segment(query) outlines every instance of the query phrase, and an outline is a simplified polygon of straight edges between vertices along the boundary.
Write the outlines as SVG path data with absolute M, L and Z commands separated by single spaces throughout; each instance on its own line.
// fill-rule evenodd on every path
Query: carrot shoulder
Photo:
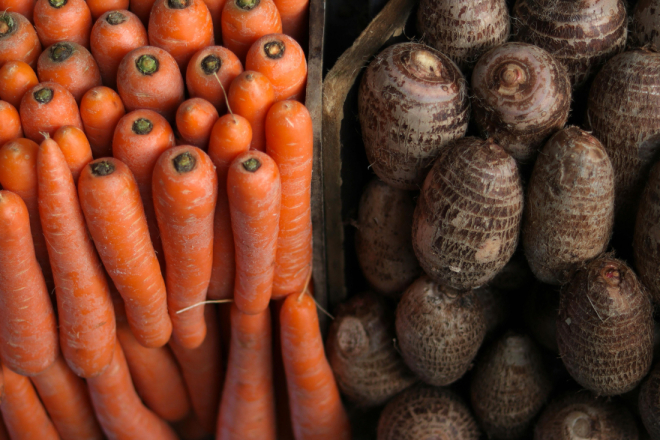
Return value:
M 252 71 L 245 71 L 234 79 L 229 89 L 228 96 L 229 105 L 234 113 L 244 117 L 248 120 L 252 129 L 252 142 L 249 148 L 261 151 L 265 151 L 266 147 L 265 140 L 265 119 L 268 111 L 275 102 L 275 93 L 269 79 L 261 73 Z
M 22 61 L 28 64 L 34 69 L 42 49 L 40 40 L 34 28 L 27 18 L 16 12 L 7 12 L 3 11 L 0 15 L 0 68 L 7 62 L 14 61 Z
M 66 88 L 56 82 L 45 82 L 39 84 L 28 91 L 22 99 L 19 111 L 25 137 L 39 143 L 44 139 L 44 132 L 52 137 L 57 129 L 66 125 L 70 125 L 83 129 L 78 107 L 74 97 Z
M 84 166 L 93 160 L 91 146 L 83 130 L 73 126 L 62 126 L 54 134 L 53 139 L 58 145 L 63 154 L 67 164 L 72 174 L 74 183 L 77 183 L 80 174 Z
M 120 119 L 125 115 L 125 111 L 123 103 L 117 92 L 107 87 L 102 86 L 91 89 L 83 96 L 80 106 L 80 113 L 85 133 L 88 138 L 92 152 L 94 158 L 107 157 L 112 156 L 112 143 L 114 131 Z
M 0 120 L 2 123 L 0 126 L 0 146 L 11 140 L 23 137 L 23 131 L 19 114 L 15 107 L 9 103 L 4 101 L 0 101 Z
M 20 61 L 11 61 L 4 64 L 0 69 L 0 99 L 10 103 L 18 110 L 21 100 L 25 93 L 31 88 L 37 85 L 39 81 L 33 69 L 27 63 Z

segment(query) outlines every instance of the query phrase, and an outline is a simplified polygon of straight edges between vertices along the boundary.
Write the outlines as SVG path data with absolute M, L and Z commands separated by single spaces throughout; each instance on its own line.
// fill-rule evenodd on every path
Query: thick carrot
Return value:
M 84 94 L 90 89 L 101 85 L 102 81 L 98 65 L 90 52 L 84 47 L 76 43 L 65 41 L 53 44 L 40 55 L 37 65 L 37 74 L 42 82 L 52 81 L 60 84 L 70 91 L 79 105 Z
M 268 307 L 259 314 L 249 315 L 243 313 L 233 304 L 231 312 L 232 331 L 227 372 L 220 407 L 216 440 L 276 440 L 276 423 L 272 367 L 271 322 Z
M 3 365 L 2 367 L 5 383 L 5 398 L 0 406 L 5 423 L 11 439 L 16 440 L 57 440 L 61 439 L 46 412 L 33 386 L 28 378 L 20 375 Z
M 306 107 L 297 101 L 281 101 L 271 106 L 266 119 L 266 135 L 267 153 L 277 164 L 280 170 L 282 190 L 282 197 L 277 254 L 272 297 L 280 298 L 292 293 L 304 291 L 311 270 L 312 252 L 311 188 L 313 153 L 313 136 L 312 119 Z
M 271 298 L 280 211 L 281 194 L 280 175 L 277 165 L 267 154 L 257 151 L 249 151 L 238 156 L 232 163 L 229 169 L 227 179 L 227 189 L 235 247 L 236 271 L 234 294 L 234 302 L 243 313 L 257 314 L 266 309 Z
M 71 369 L 79 376 L 90 377 L 98 375 L 108 366 L 112 359 L 115 340 L 115 318 L 108 285 L 100 262 L 88 233 L 83 214 L 78 201 L 76 186 L 64 156 L 57 143 L 51 139 L 46 139 L 40 146 L 37 160 L 39 212 L 44 235 L 46 239 L 56 290 L 59 321 L 61 350 Z
M 302 45 L 306 46 L 308 36 L 309 18 L 309 0 L 273 0 L 280 13 L 282 23 L 283 33 L 292 37 Z
M 39 81 L 33 69 L 27 63 L 20 61 L 11 61 L 4 64 L 0 69 L 0 99 L 8 102 L 18 109 L 22 98 L 29 89 L 37 85 Z
M 31 378 L 34 385 L 55 427 L 63 440 L 91 440 L 96 439 L 100 440 L 104 438 L 100 427 L 95 417 L 85 381 L 77 376 L 73 372 L 67 365 L 63 357 L 59 356 L 53 365 L 40 374 Z
M 150 14 L 152 7 L 156 0 L 130 0 L 129 10 L 139 17 L 143 24 L 145 28 L 148 26 Z
M 172 326 L 167 310 L 165 285 L 155 253 L 149 237 L 149 233 L 136 182 L 127 166 L 117 159 L 104 158 L 93 161 L 84 168 L 78 183 L 79 198 L 90 232 L 100 256 L 109 275 L 126 303 L 127 318 L 133 332 L 140 343 L 148 347 L 160 347 L 169 341 Z
M 28 91 L 23 97 L 19 110 L 24 132 L 26 137 L 36 142 L 42 142 L 45 133 L 52 137 L 57 129 L 66 125 L 70 125 L 83 129 L 80 113 L 74 97 L 67 89 L 55 82 L 46 82 L 39 84 Z
M 35 375 L 41 373 L 53 363 L 58 354 L 57 330 L 55 316 L 43 275 L 36 259 L 31 234 L 29 228 L 30 223 L 27 208 L 19 195 L 3 189 L 0 193 L 0 268 L 0 355 L 5 366 L 23 375 Z
M 243 66 L 236 56 L 229 50 L 220 46 L 211 46 L 197 52 L 189 62 L 186 74 L 186 83 L 189 94 L 193 98 L 197 97 L 205 99 L 214 105 L 220 114 L 226 112 L 227 108 L 225 95 L 234 79 L 243 71 Z
M 63 126 L 56 131 L 52 139 L 58 144 L 61 151 L 71 172 L 75 184 L 77 184 L 78 179 L 81 172 L 85 165 L 93 160 L 90 144 L 84 132 L 77 127 L 69 126 Z
M 177 63 L 171 55 L 162 49 L 150 46 L 146 46 L 132 51 L 124 57 L 119 66 L 117 74 L 117 89 L 128 112 L 137 109 L 149 109 L 158 112 L 173 124 L 177 107 L 184 101 L 184 88 L 183 79 Z
M 215 166 L 218 179 L 218 195 L 214 220 L 213 267 L 208 292 L 209 299 L 228 299 L 233 297 L 235 276 L 235 251 L 227 191 L 227 175 L 231 164 L 238 155 L 248 151 L 252 138 L 252 132 L 249 122 L 244 118 L 238 115 L 224 115 L 214 125 L 209 144 L 209 155 Z
M 35 27 L 40 40 L 44 47 L 50 46 L 58 42 L 66 41 L 78 43 L 89 50 L 89 37 L 93 22 L 90 10 L 84 0 L 37 0 L 35 5 L 33 18 Z
M 22 15 L 32 22 L 33 13 L 34 7 L 36 0 L 0 0 L 0 11 L 5 11 L 18 13 Z
M 12 12 L 0 11 L 0 68 L 8 61 L 22 61 L 28 64 L 34 69 L 41 51 L 42 46 L 36 31 L 28 19 L 16 12 Z
M 176 124 L 178 132 L 184 144 L 192 145 L 204 150 L 207 150 L 212 128 L 219 117 L 216 108 L 209 102 L 201 98 L 192 98 L 183 102 L 177 111 L 176 118 Z
M 248 120 L 252 129 L 252 140 L 250 148 L 264 152 L 266 148 L 265 137 L 265 119 L 268 111 L 273 103 L 275 103 L 274 91 L 270 82 L 266 76 L 258 72 L 250 71 L 243 71 L 231 84 L 228 95 L 228 99 L 230 107 L 234 113 L 244 117 Z
M 246 60 L 246 70 L 257 71 L 267 76 L 274 89 L 276 101 L 292 99 L 303 103 L 307 76 L 307 65 L 304 52 L 300 45 L 292 38 L 283 34 L 272 34 L 263 37 L 256 41 L 249 50 Z
M 87 380 L 92 401 L 97 417 L 106 436 L 111 439 L 177 440 L 177 436 L 168 424 L 143 405 L 134 388 L 124 354 L 118 342 L 115 346 L 113 361 L 103 374 Z
M 151 11 L 148 28 L 149 44 L 153 46 L 162 48 L 171 54 L 179 65 L 181 72 L 185 72 L 189 61 L 196 52 L 206 47 L 214 45 L 214 32 L 211 14 L 203 0 L 156 0 Z
M 275 33 L 282 33 L 282 23 L 280 15 L 273 0 L 227 0 L 223 9 L 221 18 L 223 45 L 238 56 L 242 63 L 245 63 L 247 53 L 252 44 L 264 35 Z
M 221 19 L 222 11 L 227 0 L 204 0 L 205 3 L 211 15 L 213 23 L 215 42 L 215 44 L 220 45 L 222 44 Z
M 307 294 L 302 295 L 294 294 L 287 297 L 283 305 L 280 316 L 282 353 L 286 373 L 294 434 L 297 440 L 338 440 L 351 438 L 351 428 L 331 369 L 325 356 L 323 340 L 320 332 L 316 307 L 313 299 Z
M 127 10 L 129 7 L 129 0 L 86 0 L 91 13 L 93 21 L 95 22 L 104 14 L 108 12 L 120 10 Z
M 119 121 L 125 114 L 124 104 L 118 94 L 113 90 L 107 87 L 102 86 L 91 89 L 84 95 L 80 105 L 80 113 L 85 132 L 88 138 L 94 158 L 107 157 L 112 156 L 112 141 L 115 129 Z
M 4 145 L 7 142 L 14 139 L 23 137 L 23 131 L 19 114 L 15 107 L 9 103 L 4 101 L 0 101 L 0 120 L 2 123 L 0 126 L 0 146 Z

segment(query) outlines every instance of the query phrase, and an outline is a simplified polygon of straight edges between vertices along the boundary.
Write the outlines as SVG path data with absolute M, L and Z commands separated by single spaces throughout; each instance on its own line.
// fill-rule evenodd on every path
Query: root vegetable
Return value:
M 660 178 L 660 163 L 657 163 L 652 169 L 639 205 L 634 233 L 633 245 L 636 269 L 640 279 L 648 289 L 656 303 L 660 304 Z
M 629 38 L 630 46 L 635 47 L 641 47 L 649 44 L 657 49 L 660 49 L 660 0 L 639 0 L 635 6 L 633 13 Z
M 523 314 L 525 323 L 530 332 L 534 338 L 539 344 L 554 353 L 558 353 L 557 339 L 556 334 L 556 322 L 559 311 L 559 288 L 537 282 L 531 291 L 525 303 Z
M 660 362 L 655 367 L 642 386 L 639 396 L 639 408 L 641 417 L 644 425 L 653 439 L 660 437 Z

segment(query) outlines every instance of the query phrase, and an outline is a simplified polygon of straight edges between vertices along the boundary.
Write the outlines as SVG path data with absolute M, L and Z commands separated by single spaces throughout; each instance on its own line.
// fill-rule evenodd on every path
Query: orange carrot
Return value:
M 56 43 L 48 48 L 40 55 L 37 66 L 37 73 L 42 82 L 52 81 L 58 83 L 71 92 L 78 104 L 86 92 L 90 89 L 101 85 L 101 77 L 98 66 L 91 53 L 84 47 L 76 43 L 66 41 Z
M 288 395 L 286 377 L 282 356 L 280 329 L 280 313 L 285 299 L 272 301 L 270 306 L 273 338 L 273 371 L 275 394 L 277 421 L 277 436 L 278 440 L 294 440 L 293 431 L 291 421 L 291 415 Z
M 282 22 L 283 33 L 292 37 L 302 45 L 305 46 L 308 38 L 309 12 L 309 0 L 273 0 L 280 14 Z
M 220 46 L 211 46 L 197 52 L 191 59 L 188 65 L 186 76 L 186 83 L 189 94 L 193 98 L 197 97 L 205 99 L 214 105 L 220 114 L 227 111 L 225 94 L 232 82 L 243 70 L 243 66 L 236 56 L 232 52 L 225 48 Z
M 230 165 L 237 156 L 248 151 L 252 138 L 252 132 L 249 122 L 243 117 L 236 115 L 224 115 L 214 125 L 209 144 L 209 155 L 215 166 L 218 179 L 218 195 L 214 220 L 213 267 L 207 296 L 211 299 L 226 299 L 233 298 L 235 274 L 235 251 L 227 191 L 227 176 Z
M 177 111 L 176 118 L 176 126 L 183 143 L 195 146 L 203 150 L 207 150 L 212 128 L 219 117 L 216 108 L 209 102 L 201 98 L 192 98 L 183 102 Z
M 119 10 L 127 10 L 129 7 L 129 0 L 86 0 L 91 13 L 93 21 L 96 22 L 100 16 L 108 12 Z
M 130 4 L 129 8 L 132 13 L 139 17 L 143 24 L 145 28 L 147 27 L 149 20 L 151 10 L 156 0 L 130 0 Z
M 248 315 L 243 313 L 233 304 L 231 312 L 232 332 L 228 366 L 219 414 L 216 435 L 217 440 L 276 440 L 276 424 L 272 369 L 272 357 L 270 312 L 267 308 L 258 314 Z
M 10 103 L 16 108 L 19 108 L 21 100 L 25 93 L 31 88 L 37 85 L 39 81 L 33 69 L 27 63 L 20 61 L 11 61 L 4 64 L 0 69 L 0 99 Z
M 57 430 L 63 440 L 94 439 L 103 440 L 103 434 L 94 414 L 87 388 L 84 380 L 75 375 L 67 365 L 63 357 L 59 356 L 53 365 L 40 374 L 31 378 L 43 403 Z
M 211 15 L 213 23 L 214 32 L 215 40 L 215 44 L 220 45 L 222 44 L 221 19 L 222 11 L 227 0 L 204 0 L 205 3 Z
M 170 338 L 172 325 L 167 311 L 165 285 L 155 253 L 149 237 L 149 233 L 136 182 L 127 166 L 117 159 L 104 158 L 93 161 L 84 168 L 78 183 L 79 199 L 92 237 L 105 267 L 126 304 L 127 318 L 132 330 L 139 342 L 145 346 L 155 348 L 164 345 Z
M 74 97 L 66 88 L 54 82 L 46 82 L 39 84 L 28 91 L 23 97 L 19 110 L 24 132 L 26 137 L 36 142 L 41 142 L 44 138 L 44 133 L 52 137 L 57 129 L 63 126 L 68 125 L 83 129 L 79 111 Z
M 332 371 L 325 356 L 323 342 L 319 327 L 316 306 L 311 296 L 294 294 L 287 297 L 281 310 L 280 321 L 282 352 L 288 386 L 293 428 L 296 440 L 338 440 L 351 438 L 351 430 L 348 418 L 344 409 Z
M 52 139 L 58 144 L 61 151 L 72 174 L 74 184 L 77 184 L 79 176 L 84 166 L 93 160 L 92 153 L 89 142 L 83 131 L 76 127 L 70 126 L 63 126 L 56 131 Z
M 0 68 L 8 61 L 22 61 L 35 68 L 42 46 L 36 31 L 28 19 L 16 12 L 10 12 L 0 11 Z
M 58 42 L 67 41 L 77 43 L 89 49 L 89 38 L 92 25 L 92 16 L 85 0 L 37 0 L 34 10 L 34 24 L 40 40 L 44 47 L 50 46 Z
M 89 140 L 94 158 L 107 157 L 112 156 L 112 141 L 115 128 L 120 120 L 125 114 L 124 106 L 118 94 L 113 90 L 107 87 L 101 86 L 89 90 L 83 97 L 80 104 L 80 113 L 85 132 Z
M 18 13 L 22 15 L 32 22 L 33 13 L 34 7 L 36 0 L 0 0 L 0 11 L 5 11 Z
M 267 154 L 256 151 L 249 151 L 238 156 L 232 163 L 229 169 L 227 179 L 227 188 L 235 247 L 236 271 L 234 299 L 236 305 L 243 313 L 257 314 L 266 309 L 271 298 L 280 211 L 281 194 L 280 177 L 277 165 Z
M 227 0 L 223 9 L 221 18 L 223 45 L 238 56 L 242 63 L 245 63 L 247 53 L 252 44 L 264 35 L 275 33 L 282 33 L 282 20 L 273 0 Z
M 264 126 L 267 113 L 273 103 L 275 102 L 274 91 L 267 77 L 259 72 L 245 71 L 238 76 L 232 83 L 229 90 L 228 98 L 230 107 L 234 113 L 243 116 L 248 120 L 252 129 L 252 141 L 250 148 L 256 150 L 265 151 L 266 147 L 265 138 L 265 130 Z
M 0 146 L 13 139 L 19 138 L 23 137 L 23 131 L 19 114 L 15 107 L 9 103 L 4 101 L 0 101 L 0 121 L 2 121 L 2 125 L 0 125 Z

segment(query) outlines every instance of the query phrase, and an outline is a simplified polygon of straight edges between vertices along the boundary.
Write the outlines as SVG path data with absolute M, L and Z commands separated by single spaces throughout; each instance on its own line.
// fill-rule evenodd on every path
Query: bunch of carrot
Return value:
M 0 271 L 0 385 L 1 408 L 0 439 L 147 439 L 201 438 L 214 432 L 219 439 L 350 439 L 350 427 L 321 341 L 316 304 L 310 291 L 312 242 L 310 209 L 313 137 L 311 116 L 303 104 L 308 69 L 302 45 L 307 34 L 306 0 L 0 0 Z M 222 357 L 221 339 L 229 346 Z

